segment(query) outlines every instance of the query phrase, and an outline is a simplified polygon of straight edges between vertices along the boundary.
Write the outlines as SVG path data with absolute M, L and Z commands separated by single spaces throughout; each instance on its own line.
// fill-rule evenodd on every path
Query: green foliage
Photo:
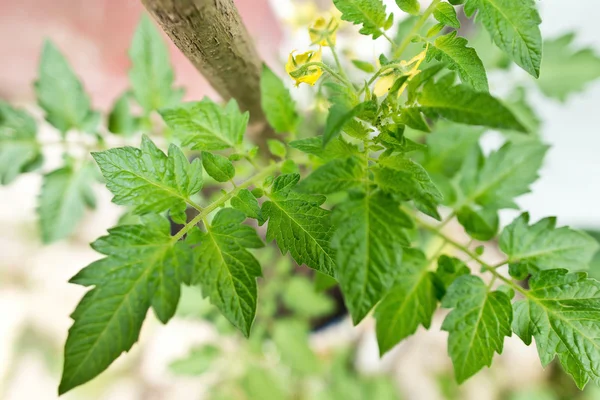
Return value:
M 174 80 L 174 74 L 169 61 L 168 50 L 159 32 L 148 17 L 143 15 L 136 30 L 129 53 L 132 65 L 129 75 L 133 94 L 145 113 L 157 110 L 177 104 L 183 96 L 183 91 L 172 87 Z
M 170 145 L 168 156 L 164 153 L 147 137 L 143 135 L 141 148 L 126 147 L 111 149 L 101 152 L 92 154 L 100 169 L 106 181 L 106 186 L 114 195 L 113 202 L 122 205 L 133 206 L 136 213 L 141 214 L 152 212 L 157 213 L 170 210 L 173 218 L 179 222 L 185 222 L 185 213 L 186 205 L 190 200 L 190 196 L 196 193 L 202 188 L 203 182 L 200 160 L 196 159 L 190 164 L 182 151 L 175 145 Z
M 226 107 L 222 107 L 210 99 L 206 98 L 199 102 L 185 103 L 173 108 L 159 110 L 166 123 L 182 141 L 182 146 L 188 146 L 193 149 L 198 149 L 208 151 L 237 148 L 241 145 L 244 133 L 248 124 L 249 116 L 247 112 L 241 113 L 235 100 L 230 100 Z
M 382 29 L 385 27 L 387 19 L 385 6 L 381 0 L 333 0 L 334 5 L 342 14 L 342 19 L 350 22 L 356 25 L 362 25 L 359 33 L 366 35 L 372 35 L 374 39 L 377 38 L 383 34 Z
M 93 131 L 96 127 L 99 115 L 92 111 L 90 99 L 84 90 L 82 84 L 64 57 L 52 42 L 46 41 L 43 49 L 39 67 L 38 78 L 35 83 L 35 87 L 38 103 L 45 112 L 45 119 L 61 132 L 63 136 L 71 129 L 76 129 L 82 131 Z
M 77 168 L 71 165 L 52 171 L 44 176 L 37 210 L 39 217 L 42 240 L 46 243 L 51 243 L 69 236 L 73 231 L 84 214 L 86 207 L 95 208 L 95 195 L 90 185 L 93 181 L 96 171 L 90 163 Z
M 544 58 L 542 64 L 543 73 L 537 82 L 540 88 L 546 96 L 557 99 L 564 102 L 572 94 L 584 90 L 585 86 L 596 79 L 600 78 L 600 58 L 592 48 L 584 48 L 576 50 L 573 42 L 575 38 L 575 33 L 569 33 L 552 40 L 544 41 Z
M 93 248 L 107 257 L 93 263 L 78 273 L 71 281 L 84 286 L 95 286 L 83 298 L 72 315 L 75 324 L 70 328 L 65 350 L 65 361 L 59 393 L 63 393 L 90 380 L 107 368 L 122 352 L 127 352 L 137 340 L 148 309 L 152 307 L 160 320 L 165 324 L 173 315 L 179 299 L 181 283 L 190 283 L 193 264 L 193 255 L 189 245 L 172 241 L 168 220 L 155 215 L 147 215 L 143 225 L 124 225 L 109 230 L 109 234 L 92 243 Z
M 599 246 L 587 234 L 568 228 L 556 228 L 555 218 L 546 218 L 530 226 L 526 212 L 500 232 L 499 210 L 518 207 L 516 198 L 528 192 L 538 177 L 548 148 L 541 140 L 541 122 L 528 100 L 524 82 L 503 92 L 511 94 L 503 99 L 489 94 L 486 70 L 507 68 L 507 56 L 537 78 L 544 94 L 562 101 L 596 78 L 598 58 L 590 49 L 574 50 L 572 34 L 545 43 L 546 58 L 541 62 L 540 20 L 533 0 L 434 0 L 422 11 L 417 1 L 396 0 L 401 10 L 412 14 L 399 23 L 395 40 L 384 33 L 394 22 L 381 0 L 333 0 L 343 19 L 359 26 L 361 34 L 390 41 L 391 51 L 380 56 L 378 63 L 352 60 L 356 70 L 347 72 L 333 45 L 324 47 L 308 68 L 300 66 L 289 76 L 310 72 L 316 95 L 308 111 L 301 113 L 284 83 L 264 65 L 261 76 L 262 115 L 279 136 L 254 142 L 245 136 L 250 116 L 233 99 L 223 105 L 208 99 L 181 104 L 181 91 L 173 88 L 174 79 L 165 44 L 147 16 L 142 19 L 131 46 L 130 88 L 116 100 L 103 129 L 78 78 L 52 43 L 44 45 L 36 91 L 46 118 L 59 132 L 54 143 L 63 153 L 62 163 L 44 175 L 38 210 L 43 241 L 50 242 L 70 236 L 87 207 L 94 207 L 95 161 L 116 204 L 127 206 L 127 217 L 92 245 L 104 257 L 81 270 L 71 282 L 91 287 L 77 306 L 65 348 L 65 361 L 60 394 L 93 379 L 136 342 L 150 307 L 163 324 L 174 316 L 185 284 L 193 297 L 182 303 L 181 315 L 202 315 L 222 335 L 252 336 L 233 351 L 219 341 L 199 348 L 170 367 L 175 373 L 197 375 L 216 368 L 224 379 L 210 394 L 212 399 L 249 398 L 293 399 L 297 387 L 316 388 L 315 399 L 395 398 L 387 380 L 361 377 L 349 368 L 349 353 L 324 356 L 310 349 L 310 321 L 325 321 L 337 307 L 325 290 L 338 285 L 352 322 L 357 325 L 374 309 L 378 345 L 382 355 L 422 327 L 429 329 L 439 303 L 450 310 L 441 328 L 449 332 L 448 349 L 459 383 L 491 364 L 494 354 L 503 351 L 504 338 L 515 332 L 529 345 L 534 337 L 543 366 L 557 357 L 581 388 L 590 379 L 598 382 L 598 282 L 576 271 L 585 269 Z M 5 184 L 40 166 L 45 145 L 37 135 L 37 121 L 22 110 L 0 103 L 0 183 Z M 477 15 L 505 56 L 478 54 L 487 44 L 457 36 L 460 25 L 454 6 L 464 4 L 467 15 Z M 479 142 L 488 129 L 501 131 L 505 143 L 485 156 Z M 507 257 L 490 266 L 483 251 L 496 242 Z M 446 235 L 444 227 L 456 218 L 469 238 L 456 239 Z M 280 362 L 276 370 L 259 358 L 263 349 Z M 327 385 L 312 385 L 311 378 L 327 375 Z M 141 148 L 125 146 L 143 132 Z M 490 243 L 472 250 L 471 239 Z M 155 110 L 165 123 L 153 124 Z M 203 169 L 212 180 L 204 186 Z M 353 82 L 353 74 L 368 74 Z M 303 264 L 315 270 L 298 270 Z M 71 151 L 81 141 L 81 151 Z
M 295 133 L 300 120 L 300 118 L 295 108 L 295 104 L 291 97 L 289 90 L 285 87 L 283 82 L 265 65 L 263 65 L 261 80 L 261 94 L 262 108 L 269 123 L 278 133 Z
M 465 6 L 465 14 L 470 17 L 477 11 L 477 17 L 485 26 L 495 44 L 499 47 L 516 63 L 535 78 L 540 77 L 540 67 L 542 59 L 542 39 L 539 27 L 541 20 L 534 0 L 524 0 L 520 1 L 510 0 L 467 0 Z
M 586 273 L 570 273 L 563 269 L 554 269 L 541 272 L 530 279 L 529 284 L 530 290 L 526 292 L 526 299 L 517 301 L 514 305 L 514 315 L 513 330 L 529 346 L 534 336 L 542 365 L 546 366 L 557 356 L 565 371 L 571 375 L 578 387 L 582 389 L 591 378 L 596 383 L 600 382 L 597 367 L 600 357 L 597 339 L 600 326 L 599 304 L 600 282 L 587 278 Z
M 522 263 L 530 268 L 541 269 L 566 269 L 576 271 L 586 269 L 599 246 L 595 239 L 584 232 L 571 229 L 567 227 L 556 228 L 556 218 L 552 217 L 543 219 L 530 226 L 528 213 L 524 213 L 505 228 L 499 239 L 499 245 L 501 250 L 508 255 L 508 263 Z
M 196 250 L 199 256 L 195 269 L 193 281 L 201 286 L 204 294 L 210 297 L 211 302 L 217 306 L 228 320 L 242 331 L 248 337 L 256 310 L 257 287 L 255 278 L 261 275 L 261 269 L 258 262 L 246 248 L 260 248 L 264 245 L 252 227 L 241 225 L 246 217 L 241 211 L 225 208 L 218 212 L 211 224 L 206 226 L 208 231 L 204 234 L 196 234 L 193 239 L 201 243 Z
M 333 276 L 335 264 L 329 242 L 333 231 L 329 218 L 329 212 L 321 207 L 326 197 L 315 195 L 305 195 L 292 191 L 300 179 L 300 174 L 288 174 L 276 178 L 268 195 L 269 200 L 263 204 L 262 211 L 264 218 L 268 219 L 268 226 L 266 238 L 269 242 L 275 240 L 283 254 L 289 252 L 298 264 L 304 264 L 320 272 Z
M 23 110 L 12 107 L 6 103 L 0 101 L 0 185 L 7 185 L 14 181 L 18 175 L 36 168 L 40 163 L 42 156 L 41 149 L 36 137 L 37 131 L 36 121 L 27 113 Z
M 485 284 L 480 278 L 470 275 L 465 275 L 457 279 L 449 288 L 442 302 L 443 307 L 453 309 L 443 322 L 442 329 L 449 332 L 448 351 L 454 365 L 456 379 L 459 383 L 463 382 L 485 366 L 490 366 L 495 352 L 501 353 L 503 349 L 504 337 L 511 336 L 512 309 L 510 299 L 503 293 L 499 291 L 489 291 Z

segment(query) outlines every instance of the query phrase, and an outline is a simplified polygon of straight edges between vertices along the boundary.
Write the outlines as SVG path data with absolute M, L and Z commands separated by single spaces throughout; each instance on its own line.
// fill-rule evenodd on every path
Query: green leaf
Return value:
M 199 256 L 195 269 L 193 282 L 201 285 L 203 294 L 209 297 L 211 301 L 231 323 L 241 330 L 244 335 L 248 338 L 256 311 L 257 291 L 256 278 L 262 275 L 260 264 L 246 248 L 259 248 L 265 246 L 252 227 L 241 224 L 246 218 L 243 212 L 229 208 L 225 208 L 218 212 L 211 224 L 207 228 L 207 232 L 200 237 L 200 244 L 197 249 Z
M 427 135 L 426 142 L 427 145 L 425 161 L 423 165 L 428 172 L 442 174 L 449 178 L 453 177 L 460 169 L 464 160 L 472 149 L 478 142 L 485 131 L 483 128 L 467 126 L 443 121 L 439 121 L 435 126 L 432 133 Z
M 278 140 L 274 139 L 269 139 L 268 138 L 267 143 L 270 153 L 282 159 L 286 157 L 287 150 L 285 144 Z
M 436 7 L 433 13 L 434 18 L 441 23 L 446 26 L 451 27 L 456 29 L 460 29 L 461 25 L 459 20 L 458 20 L 455 8 L 451 5 L 444 2 L 440 2 Z
M 271 192 L 268 196 L 270 200 L 263 203 L 262 210 L 264 218 L 268 218 L 268 226 L 266 238 L 268 242 L 275 240 L 282 253 L 285 254 L 289 251 L 291 255 L 298 264 L 302 264 L 333 277 L 335 264 L 332 251 L 329 244 L 333 230 L 331 225 L 329 211 L 319 207 L 324 201 L 326 197 L 303 194 L 293 191 L 300 178 L 300 174 L 288 174 L 277 177 L 273 183 Z
M 565 371 L 571 375 L 581 390 L 591 378 L 596 384 L 600 383 L 600 345 L 597 338 L 600 337 L 600 282 L 587 278 L 586 273 L 570 273 L 563 269 L 540 271 L 529 280 L 530 289 L 526 294 L 526 299 L 518 301 L 514 304 L 514 315 L 513 330 L 528 346 L 534 337 L 542 365 L 546 366 L 557 356 Z
M 455 122 L 471 125 L 477 125 L 500 129 L 510 129 L 526 133 L 526 129 L 507 108 L 498 100 L 487 93 L 475 91 L 466 85 L 453 85 L 441 80 L 437 82 L 430 80 L 418 95 L 417 99 L 423 112 L 427 115 L 437 115 Z
M 190 196 L 200 191 L 203 183 L 201 162 L 197 158 L 190 164 L 181 149 L 171 143 L 167 157 L 151 140 L 143 135 L 141 149 L 125 147 L 111 149 L 101 152 L 92 153 L 106 181 L 106 186 L 114 194 L 113 203 L 121 205 L 133 206 L 135 213 L 142 214 L 151 212 L 158 213 L 169 210 L 176 222 L 185 222 L 186 203 L 190 202 Z
M 125 136 L 130 136 L 140 129 L 140 120 L 131 113 L 129 101 L 130 93 L 125 93 L 120 96 L 114 104 L 112 109 L 108 117 L 108 129 L 111 133 L 124 135 Z
M 381 157 L 379 160 L 380 168 L 374 169 L 375 180 L 382 190 L 397 195 L 404 201 L 412 200 L 419 210 L 437 219 L 441 219 L 437 209 L 438 204 L 443 200 L 441 193 L 433 183 L 425 169 L 420 165 L 401 154 L 388 157 Z
M 372 35 L 375 40 L 382 35 L 382 29 L 385 27 L 387 18 L 386 13 L 386 7 L 381 0 L 333 0 L 335 7 L 342 13 L 341 18 L 356 25 L 363 24 L 359 32 L 364 35 Z
M 60 395 L 92 379 L 102 372 L 123 352 L 128 351 L 137 340 L 148 309 L 152 306 L 158 318 L 165 324 L 173 315 L 179 299 L 181 283 L 189 283 L 193 257 L 189 245 L 182 242 L 174 243 L 170 235 L 170 224 L 166 219 L 150 214 L 143 225 L 123 225 L 109 230 L 109 235 L 100 238 L 92 244 L 93 248 L 107 257 L 92 263 L 72 278 L 71 282 L 95 288 L 87 292 L 72 315 L 74 322 L 69 332 L 65 347 L 65 359 L 62 379 L 59 388 Z
M 466 197 L 461 203 L 466 204 L 472 201 L 484 207 L 497 209 L 508 208 L 519 208 L 514 202 L 514 198 L 529 192 L 529 187 L 538 177 L 538 172 L 543 162 L 548 146 L 535 142 L 529 142 L 516 144 L 509 142 L 493 153 L 477 168 L 471 168 L 469 172 L 471 175 L 462 179 L 461 186 Z
M 83 216 L 86 207 L 95 208 L 95 196 L 91 186 L 96 174 L 95 168 L 90 164 L 86 164 L 79 169 L 75 169 L 71 166 L 67 166 L 48 173 L 44 177 L 37 210 L 39 217 L 42 239 L 44 243 L 51 243 L 63 239 L 72 233 Z
M 309 375 L 318 374 L 320 367 L 320 361 L 309 346 L 309 334 L 307 326 L 303 323 L 299 321 L 287 320 L 277 322 L 274 326 L 273 335 L 273 340 L 281 357 L 281 361 L 299 375 Z
M 489 90 L 486 72 L 483 64 L 476 52 L 473 48 L 467 47 L 468 41 L 464 38 L 457 36 L 457 32 L 455 31 L 446 35 L 438 37 L 434 42 L 427 55 L 427 60 L 435 59 L 449 65 L 448 69 L 457 71 L 463 83 L 468 85 L 478 92 L 488 92 Z M 440 3 L 439 5 L 445 4 L 454 10 L 454 8 L 447 3 Z
M 546 96 L 557 99 L 564 102 L 568 97 L 571 94 L 583 91 L 587 84 L 599 78 L 600 78 L 600 58 L 592 48 L 584 48 L 577 50 L 573 43 L 575 37 L 575 33 L 568 33 L 553 40 L 544 41 L 544 58 L 542 64 L 542 73 L 538 81 L 539 87 Z
M 485 283 L 478 277 L 471 275 L 466 275 L 458 278 L 449 288 L 442 302 L 443 307 L 453 309 L 443 322 L 442 329 L 449 332 L 448 345 L 448 350 L 454 366 L 455 374 L 458 383 L 462 383 L 485 366 L 490 366 L 495 352 L 502 353 L 505 336 L 511 336 L 512 308 L 510 300 L 506 294 L 498 291 L 489 292 Z
M 465 230 L 473 239 L 481 241 L 489 241 L 495 237 L 499 228 L 499 218 L 497 210 L 493 209 L 486 209 L 476 210 L 470 207 L 466 206 L 457 211 L 457 218 L 460 223 L 465 229 Z
M 28 113 L 20 109 L 14 108 L 8 104 L 0 101 L 0 184 L 5 185 L 10 184 L 21 173 L 29 171 L 38 167 L 42 160 L 41 147 L 36 138 L 37 128 L 35 121 Z
M 375 72 L 375 68 L 371 63 L 359 60 L 351 60 L 354 66 L 362 71 L 367 73 L 371 73 Z
M 262 211 L 258 202 L 255 196 L 247 189 L 241 189 L 238 194 L 231 199 L 231 206 L 236 209 L 241 211 L 248 217 L 253 218 L 258 220 L 260 225 L 264 224 L 265 220 L 262 214 Z
M 510 96 L 503 101 L 505 105 L 523 125 L 529 133 L 527 136 L 519 132 L 514 133 L 510 131 L 503 132 L 508 138 L 508 140 L 515 142 L 517 141 L 536 140 L 540 141 L 540 134 L 542 122 L 534 109 L 527 100 L 525 88 L 521 87 L 517 87 L 510 95 Z
M 403 11 L 412 15 L 419 15 L 420 7 L 420 5 L 419 0 L 396 0 L 396 2 L 399 8 Z
M 34 85 L 38 103 L 45 112 L 45 119 L 63 134 L 72 129 L 87 130 L 87 128 L 95 129 L 95 126 L 89 126 L 89 120 L 96 118 L 95 114 L 91 109 L 90 99 L 84 90 L 82 83 L 73 71 L 68 62 L 52 42 L 46 41 L 43 48 L 39 68 L 38 78 Z
M 350 110 L 349 110 L 344 106 L 338 104 L 334 104 L 330 109 L 327 119 L 323 136 L 323 146 L 326 146 L 329 142 L 340 134 L 345 125 L 351 121 L 363 111 L 365 107 L 365 103 L 361 103 Z
M 317 136 L 304 139 L 296 140 L 289 143 L 290 147 L 294 148 L 308 154 L 313 155 L 327 161 L 339 158 L 346 158 L 350 156 L 358 154 L 358 147 L 347 142 L 340 137 L 333 139 L 323 148 L 323 136 Z
M 314 194 L 329 194 L 349 189 L 361 185 L 365 178 L 365 172 L 361 161 L 354 157 L 343 159 L 335 159 L 321 166 L 315 170 L 296 187 L 298 191 Z
M 293 276 L 290 280 L 282 294 L 282 300 L 286 307 L 302 318 L 309 318 L 322 317 L 331 314 L 335 308 L 335 304 L 334 300 L 324 293 L 317 291 L 314 284 L 307 278 L 299 276 Z M 326 275 L 320 274 L 319 276 L 333 279 Z
M 405 125 L 411 128 L 425 132 L 431 132 L 431 129 L 423 117 L 423 116 L 418 108 L 408 107 L 410 108 L 404 108 L 399 112 L 401 112 L 400 117 L 397 122 Z
M 436 282 L 438 285 L 438 298 L 442 299 L 449 287 L 453 284 L 455 280 L 462 276 L 471 274 L 471 272 L 468 266 L 461 260 L 454 257 L 450 257 L 446 255 L 443 255 L 438 258 L 438 267 L 435 273 L 436 277 Z
M 496 45 L 509 55 L 515 62 L 531 75 L 537 78 L 540 74 L 540 66 L 542 58 L 542 39 L 539 27 L 541 20 L 534 0 L 467 0 L 464 10 L 466 15 L 471 18 L 478 9 L 477 17 L 487 29 Z
M 199 376 L 210 370 L 211 367 L 217 358 L 221 355 L 221 351 L 219 348 L 212 345 L 205 345 L 200 347 L 192 349 L 189 354 L 185 357 L 174 361 L 169 364 L 169 368 L 175 375 L 192 376 Z
M 401 273 L 403 246 L 410 246 L 410 241 L 404 228 L 411 228 L 413 224 L 409 216 L 400 210 L 400 204 L 381 192 L 365 194 L 362 198 L 345 201 L 334 209 L 333 220 L 336 230 L 332 239 L 332 246 L 336 251 L 337 265 L 344 266 L 336 271 L 336 277 L 340 283 L 345 302 L 354 323 L 358 324 L 380 299 L 384 296 Z
M 271 71 L 268 66 L 263 65 L 260 87 L 261 87 L 261 106 L 270 125 L 274 128 L 277 133 L 295 133 L 298 125 L 300 121 L 300 117 L 296 111 L 295 103 L 292 98 L 289 91 L 285 86 L 281 79 Z
M 429 266 L 425 256 L 420 250 L 412 249 L 405 249 L 399 274 L 398 282 L 380 302 L 375 311 L 377 341 L 381 356 L 391 349 L 403 339 L 415 333 L 419 325 L 423 325 L 427 330 L 430 326 L 432 318 L 437 306 L 435 275 L 427 270 Z
M 180 102 L 183 95 L 183 89 L 173 89 L 174 75 L 170 62 L 169 53 L 161 35 L 147 15 L 143 15 L 135 32 L 129 52 L 129 56 L 132 63 L 132 67 L 129 72 L 129 77 L 135 99 L 147 114 L 165 107 L 171 107 Z
M 527 265 L 532 265 L 539 269 L 557 269 L 578 270 L 587 269 L 591 260 L 598 249 L 598 244 L 596 240 L 584 232 L 564 227 L 556 228 L 556 217 L 545 218 L 532 225 L 529 225 L 529 213 L 523 213 L 504 229 L 500 237 L 499 244 L 501 250 L 508 255 L 510 264 L 523 263 Z
M 224 108 L 207 98 L 199 102 L 184 103 L 174 108 L 159 110 L 161 115 L 166 123 L 182 141 L 182 146 L 189 146 L 193 149 L 197 149 L 209 151 L 220 150 L 231 148 L 236 148 L 240 146 L 249 120 L 249 113 L 240 111 L 237 102 L 232 99 Z
M 232 162 L 226 157 L 217 154 L 213 154 L 208 152 L 202 152 L 202 163 L 205 170 L 209 176 L 210 176 L 218 182 L 226 182 L 232 179 L 235 175 L 235 169 Z

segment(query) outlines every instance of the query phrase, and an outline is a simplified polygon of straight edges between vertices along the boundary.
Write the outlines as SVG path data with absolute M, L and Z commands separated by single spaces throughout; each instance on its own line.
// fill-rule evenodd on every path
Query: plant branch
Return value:
M 427 20 L 433 13 L 437 6 L 442 0 L 433 0 L 429 7 L 425 10 L 419 19 L 408 34 L 402 41 L 398 47 L 395 50 L 393 54 L 395 59 L 400 58 L 410 43 L 414 35 L 418 33 L 423 26 Z
M 281 163 L 276 163 L 267 167 L 259 173 L 255 175 L 251 178 L 240 184 L 235 188 L 201 210 L 198 215 L 185 225 L 178 233 L 173 236 L 172 241 L 176 242 L 179 240 L 195 226 L 199 223 L 211 213 L 223 205 L 229 200 L 238 194 L 242 190 L 247 188 L 263 180 L 268 176 L 276 171 L 281 165 Z

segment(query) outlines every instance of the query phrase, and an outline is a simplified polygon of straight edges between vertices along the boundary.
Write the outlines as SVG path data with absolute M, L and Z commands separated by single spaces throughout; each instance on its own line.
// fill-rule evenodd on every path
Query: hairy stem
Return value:
M 432 14 L 441 0 L 433 0 L 429 7 L 425 10 L 419 19 L 408 34 L 402 41 L 395 50 L 393 54 L 395 59 L 400 58 L 410 43 L 413 36 L 418 33 L 423 26 L 427 20 Z
M 240 184 L 232 190 L 214 202 L 202 209 L 202 211 L 182 228 L 178 233 L 173 236 L 172 241 L 176 242 L 179 240 L 195 226 L 199 223 L 211 213 L 225 204 L 229 200 L 237 195 L 240 191 L 249 187 L 263 180 L 278 169 L 281 165 L 281 163 L 276 163 L 267 167 L 256 175 Z

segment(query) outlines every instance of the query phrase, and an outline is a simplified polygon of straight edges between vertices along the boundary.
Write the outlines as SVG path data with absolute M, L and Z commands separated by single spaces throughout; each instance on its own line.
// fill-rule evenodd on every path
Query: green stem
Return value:
M 445 240 L 446 242 L 454 247 L 480 264 L 484 270 L 491 273 L 496 278 L 501 280 L 526 296 L 527 292 L 522 288 L 511 280 L 505 277 L 496 270 L 497 267 L 505 264 L 508 262 L 503 260 L 502 264 L 497 264 L 496 266 L 492 266 L 483 260 L 476 254 L 463 245 L 454 240 L 440 231 L 438 227 L 429 224 L 422 221 L 417 221 L 418 224 L 425 229 L 426 229 Z
M 400 68 L 400 64 L 387 64 L 389 65 L 382 66 L 371 78 L 368 82 L 366 86 L 370 87 L 382 73 L 390 69 Z M 359 92 L 359 95 L 363 93 L 366 87 L 362 87 Z
M 349 82 L 349 79 L 343 68 L 340 60 L 336 51 L 335 46 L 332 42 L 328 36 L 327 41 L 328 45 L 330 48 L 334 59 L 341 76 L 347 81 Z
M 397 47 L 397 43 L 384 32 L 382 30 L 382 35 L 391 43 L 392 47 L 392 49 L 395 49 Z
M 182 228 L 178 233 L 173 236 L 172 240 L 173 244 L 179 240 L 195 226 L 199 223 L 211 213 L 225 204 L 229 200 L 237 195 L 240 191 L 249 187 L 263 180 L 278 169 L 281 165 L 281 163 L 276 163 L 267 167 L 262 171 L 239 185 L 236 188 L 222 196 L 221 198 L 202 209 L 196 217 L 195 217 Z
M 409 33 L 402 41 L 399 45 L 394 52 L 394 59 L 400 58 L 410 43 L 413 36 L 418 33 L 423 26 L 427 20 L 432 14 L 441 0 L 433 0 L 429 7 L 426 9 L 419 19 L 415 24 Z

